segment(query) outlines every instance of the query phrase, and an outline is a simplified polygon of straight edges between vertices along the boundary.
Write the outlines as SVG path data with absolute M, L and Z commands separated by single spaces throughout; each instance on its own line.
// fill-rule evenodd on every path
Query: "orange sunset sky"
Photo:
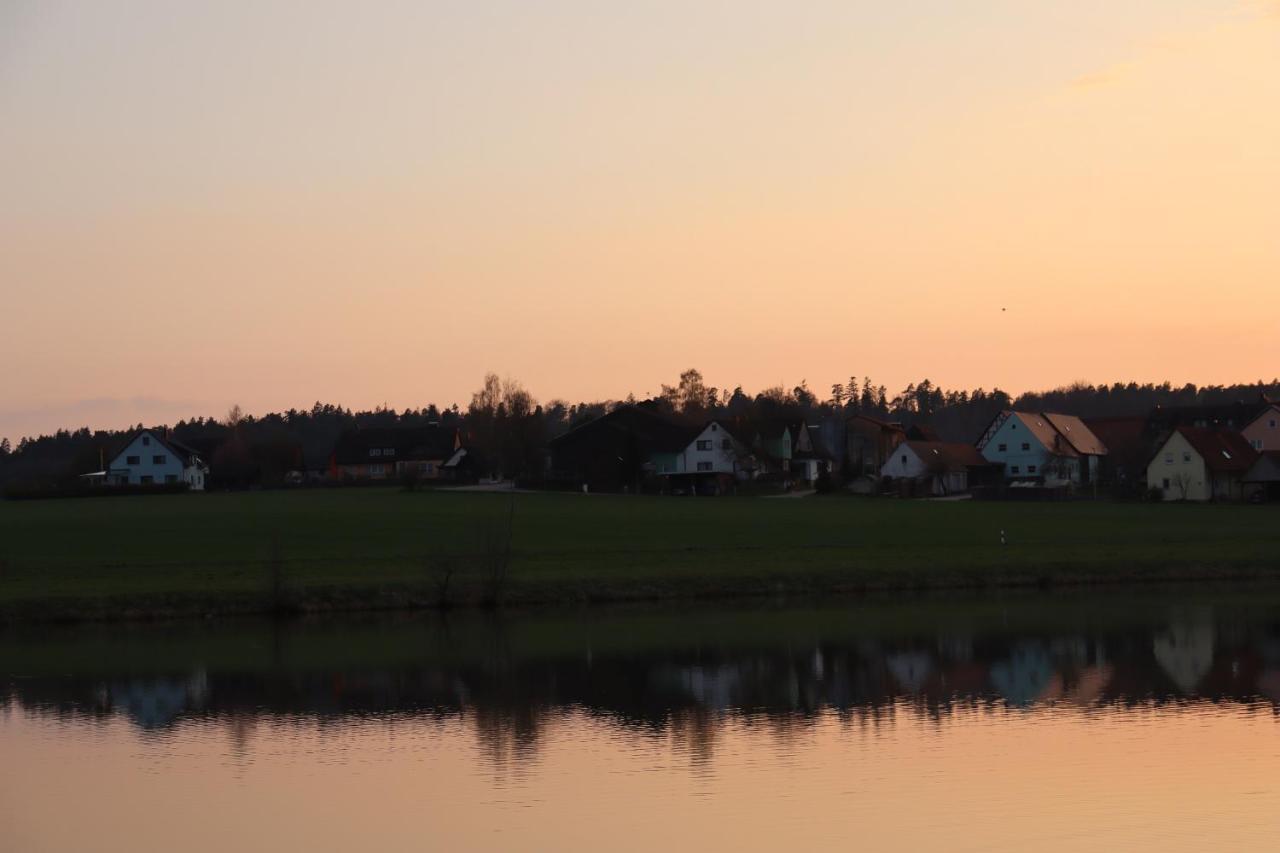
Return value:
M 598 399 L 653 392 L 693 365 L 716 387 L 808 384 L 819 392 L 855 373 L 897 390 L 911 381 L 1022 391 L 1084 379 L 1222 383 L 1273 378 L 1280 366 L 1280 3 L 1237 0 L 814 2 L 218 2 L 0 0 L 0 435 L 18 436 L 62 426 L 113 427 L 224 412 L 234 402 L 255 413 L 326 400 L 354 407 L 465 403 L 487 369 L 520 378 L 538 398 Z

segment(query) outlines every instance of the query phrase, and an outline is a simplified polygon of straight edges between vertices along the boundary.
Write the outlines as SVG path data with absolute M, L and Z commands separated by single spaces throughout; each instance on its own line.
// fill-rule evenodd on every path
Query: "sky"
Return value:
M 717 387 L 809 386 L 823 395 L 832 382 L 869 375 L 892 392 L 925 377 L 942 386 L 1035 390 L 1077 381 L 1251 382 L 1280 372 L 1280 3 L 1275 0 L 981 0 L 734 2 L 242 2 L 0 0 L 0 434 L 15 437 L 65 426 L 118 427 L 224 413 L 234 403 L 254 414 L 325 401 L 356 407 L 466 404 L 487 371 L 520 379 L 539 399 L 596 400 L 654 393 L 693 366 Z

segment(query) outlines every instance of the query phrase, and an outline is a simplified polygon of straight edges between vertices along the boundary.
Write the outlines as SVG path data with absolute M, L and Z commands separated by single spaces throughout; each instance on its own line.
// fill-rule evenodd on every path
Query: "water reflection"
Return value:
M 1150 604 L 1139 608 L 1090 602 L 883 603 L 831 609 L 521 616 L 509 619 L 441 617 L 347 622 L 110 628 L 3 635 L 0 643 L 3 702 L 38 715 L 70 719 L 125 719 L 142 732 L 164 731 L 191 719 L 225 727 L 236 753 L 249 753 L 255 719 L 333 721 L 395 716 L 423 721 L 464 720 L 494 764 L 512 766 L 534 757 L 549 720 L 569 709 L 605 719 L 625 730 L 669 736 L 699 762 L 714 761 L 718 727 L 729 719 L 766 722 L 777 732 L 805 726 L 823 714 L 875 726 L 904 704 L 929 719 L 943 720 L 960 708 L 1026 711 L 1065 705 L 1089 708 L 1180 704 L 1192 699 L 1241 704 L 1280 702 L 1280 607 L 1251 596 L 1247 604 Z

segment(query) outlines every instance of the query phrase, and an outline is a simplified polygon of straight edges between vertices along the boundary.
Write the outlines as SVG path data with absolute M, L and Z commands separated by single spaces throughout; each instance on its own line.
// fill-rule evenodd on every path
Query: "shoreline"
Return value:
M 984 594 L 1061 591 L 1074 593 L 1153 589 L 1161 587 L 1192 588 L 1247 588 L 1280 582 L 1280 566 L 1188 564 L 1117 571 L 1110 567 L 1038 566 L 1022 571 L 994 573 L 981 569 L 820 572 L 753 574 L 733 578 L 643 579 L 604 581 L 515 581 L 495 599 L 481 584 L 462 585 L 444 601 L 428 584 L 387 584 L 293 587 L 286 580 L 281 587 L 258 592 L 194 593 L 167 592 L 96 597 L 50 596 L 0 604 L 0 627 L 40 624 L 141 623 L 174 620 L 226 620 L 244 617 L 293 617 L 330 614 L 531 612 L 551 608 L 580 608 L 632 604 L 712 605 L 770 600 L 811 603 L 814 599 L 907 601 L 925 595 L 935 600 Z

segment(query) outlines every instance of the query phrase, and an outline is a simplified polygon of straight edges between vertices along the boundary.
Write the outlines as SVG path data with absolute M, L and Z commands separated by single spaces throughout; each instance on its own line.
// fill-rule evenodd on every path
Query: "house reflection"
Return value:
M 248 754 L 254 723 L 331 725 L 359 718 L 392 717 L 428 726 L 447 719 L 472 727 L 482 754 L 499 770 L 533 761 L 549 727 L 573 713 L 600 718 L 621 730 L 670 738 L 697 765 L 712 762 L 721 730 L 728 722 L 763 723 L 779 737 L 788 737 L 827 714 L 876 729 L 905 707 L 941 722 L 960 709 L 1037 709 L 1057 703 L 1081 707 L 1177 704 L 1193 698 L 1222 702 L 1280 702 L 1280 641 L 1269 611 L 1224 619 L 1205 609 L 1135 625 L 1085 630 L 946 629 L 936 633 L 816 632 L 801 644 L 788 634 L 770 637 L 746 614 L 741 619 L 753 628 L 712 643 L 666 635 L 641 649 L 608 641 L 607 623 L 581 641 L 549 643 L 540 632 L 538 648 L 499 622 L 453 622 L 446 631 L 413 623 L 376 650 L 331 668 L 304 654 L 307 645 L 343 636 L 342 628 L 326 628 L 322 638 L 302 627 L 279 648 L 299 650 L 296 662 L 282 656 L 263 665 L 195 664 L 185 673 L 147 672 L 134 655 L 129 672 L 113 675 L 100 660 L 92 675 L 58 672 L 4 678 L 4 700 L 41 715 L 127 720 L 142 731 L 158 731 L 190 721 L 226 726 L 232 751 Z M 26 647 L 0 649 L 7 672 L 15 672 Z

